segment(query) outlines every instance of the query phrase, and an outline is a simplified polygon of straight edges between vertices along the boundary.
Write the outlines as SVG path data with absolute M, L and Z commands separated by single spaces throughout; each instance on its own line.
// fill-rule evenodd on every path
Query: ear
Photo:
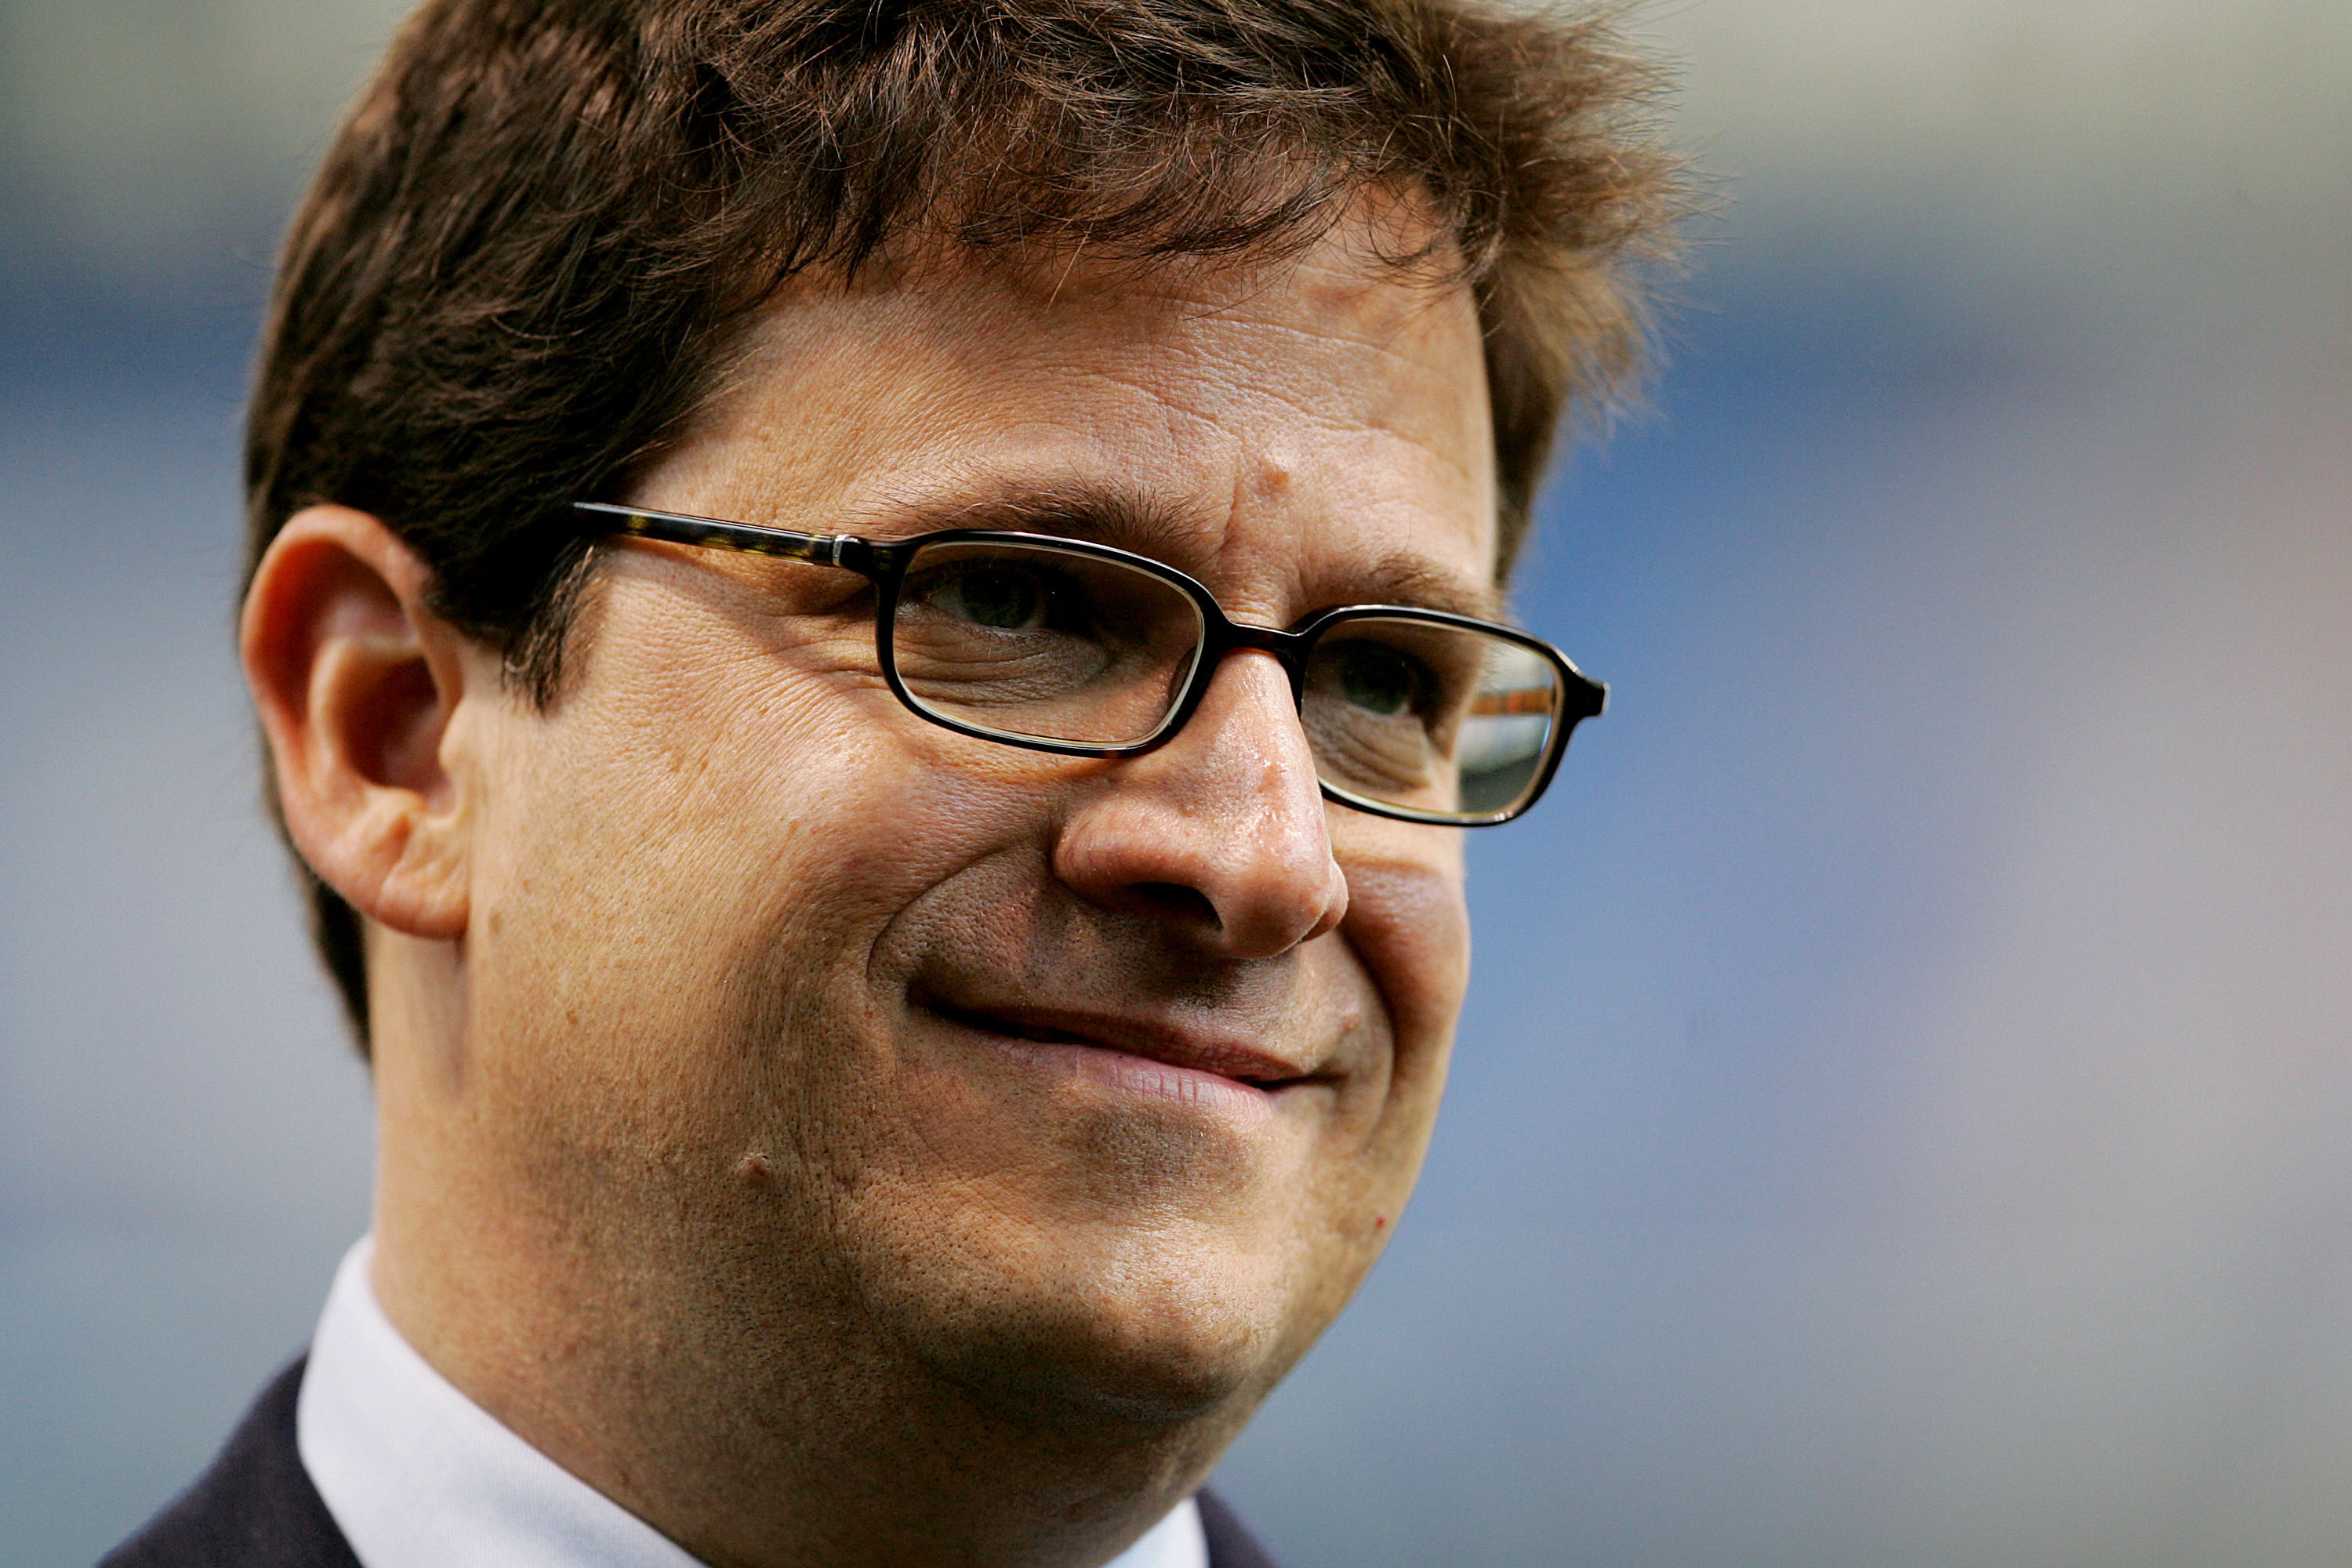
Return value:
M 464 934 L 468 916 L 464 795 L 450 770 L 451 726 L 469 687 L 495 680 L 496 666 L 425 605 L 431 573 L 380 520 L 348 508 L 319 505 L 292 517 L 269 545 L 252 580 L 240 619 L 240 653 L 272 755 L 278 803 L 293 846 L 320 878 L 366 919 L 414 937 L 447 940 Z

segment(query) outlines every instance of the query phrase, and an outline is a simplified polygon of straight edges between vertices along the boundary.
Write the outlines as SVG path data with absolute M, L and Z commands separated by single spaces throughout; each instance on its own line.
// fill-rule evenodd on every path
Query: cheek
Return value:
M 1360 1168 L 1370 1179 L 1360 1197 L 1375 1212 L 1360 1217 L 1369 1223 L 1381 1214 L 1391 1223 L 1425 1152 L 1444 1089 L 1456 1022 L 1466 989 L 1469 956 L 1468 922 L 1458 856 L 1444 853 L 1435 858 L 1395 858 L 1349 859 L 1349 909 L 1339 932 L 1377 997 L 1391 1033 L 1388 1079 Z
M 773 670 L 719 657 L 698 661 L 688 679 L 656 669 L 611 694 L 591 682 L 546 719 L 519 721 L 485 837 L 468 963 L 475 981 L 476 1038 L 516 1113 L 569 1123 L 572 1142 L 622 1143 L 634 1152 L 755 1140 L 781 1099 L 806 1097 L 810 1053 L 853 1049 L 878 1008 L 870 960 L 884 931 L 929 889 L 1024 830 L 1005 792 L 972 788 L 884 693 L 878 705 L 854 681 L 779 681 Z
M 1365 1076 L 1307 1166 L 1295 1174 L 1329 1226 L 1321 1240 L 1354 1256 L 1353 1266 L 1334 1266 L 1330 1279 L 1353 1280 L 1384 1244 L 1419 1170 L 1436 1117 L 1468 973 L 1468 926 L 1458 849 L 1446 838 L 1422 845 L 1409 837 L 1402 849 L 1378 842 L 1379 830 L 1339 846 L 1349 885 L 1349 910 L 1334 938 L 1335 982 L 1340 971 L 1385 1025 L 1384 1060 Z
M 1392 1022 L 1400 1077 L 1434 1072 L 1440 1077 L 1466 990 L 1470 952 L 1469 926 L 1458 843 L 1441 840 L 1427 858 L 1396 855 L 1344 857 L 1350 899 L 1341 934 L 1362 963 Z

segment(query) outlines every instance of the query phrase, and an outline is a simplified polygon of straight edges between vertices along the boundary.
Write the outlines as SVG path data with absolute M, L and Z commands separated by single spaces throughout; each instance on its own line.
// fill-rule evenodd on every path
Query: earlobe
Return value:
M 430 572 L 380 520 L 347 508 L 320 505 L 290 518 L 267 550 L 248 590 L 240 622 L 240 652 L 270 749 L 280 811 L 297 849 L 323 879 L 366 918 L 408 935 L 441 940 L 463 935 L 468 913 L 464 794 L 451 770 L 447 741 L 469 679 L 464 638 L 425 605 Z

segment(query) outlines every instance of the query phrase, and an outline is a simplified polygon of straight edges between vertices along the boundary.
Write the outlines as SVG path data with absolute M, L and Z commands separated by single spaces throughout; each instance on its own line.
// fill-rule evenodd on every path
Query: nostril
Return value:
M 1212 930 L 1222 929 L 1223 921 L 1212 900 L 1199 889 L 1183 884 L 1171 882 L 1140 882 L 1130 885 L 1129 891 L 1158 912 L 1203 925 Z

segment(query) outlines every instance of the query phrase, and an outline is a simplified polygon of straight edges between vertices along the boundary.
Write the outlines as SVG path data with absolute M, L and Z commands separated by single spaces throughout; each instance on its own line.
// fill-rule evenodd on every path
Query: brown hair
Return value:
M 1311 244 L 1367 193 L 1411 193 L 1437 221 L 1431 247 L 1399 266 L 1452 254 L 1483 310 L 1502 500 L 1502 569 L 1517 551 L 1561 412 L 1605 405 L 1638 368 L 1643 331 L 1638 262 L 1662 255 L 1679 196 L 1673 164 L 1645 136 L 1640 113 L 1657 83 L 1595 14 L 1570 20 L 1476 0 L 431 0 L 407 25 L 341 129 L 286 241 L 246 443 L 251 567 L 288 517 L 310 503 L 338 501 L 382 517 L 432 569 L 436 611 L 504 653 L 510 671 L 542 702 L 553 697 L 565 624 L 590 553 L 566 513 L 572 500 L 614 494 L 694 409 L 749 315 L 789 279 L 819 268 L 851 278 L 887 243 L 911 234 L 950 247 L 1072 247 L 1147 261 L 1286 255 Z M 367 988 L 357 914 L 312 876 L 314 932 L 365 1050 Z

